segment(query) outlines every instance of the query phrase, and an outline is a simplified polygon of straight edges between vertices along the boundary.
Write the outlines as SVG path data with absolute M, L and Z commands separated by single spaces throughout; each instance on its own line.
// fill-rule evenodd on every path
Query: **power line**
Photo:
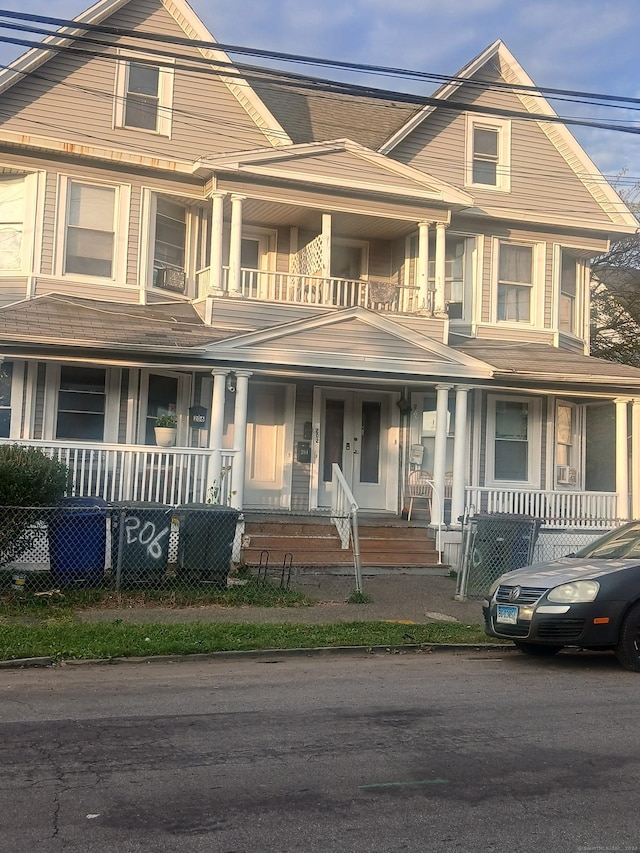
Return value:
M 210 42 L 129 29 L 101 24 L 92 24 L 61 18 L 45 16 L 0 9 L 0 17 L 41 23 L 132 38 L 194 47 L 293 63 L 334 68 L 338 70 L 398 77 L 409 79 L 443 83 L 463 83 L 486 88 L 486 82 L 473 80 L 469 78 L 408 69 L 324 58 L 222 43 L 214 41 Z M 566 96 L 584 99 L 640 105 L 640 98 L 582 91 L 516 84 L 494 81 L 491 85 L 497 89 L 531 93 L 546 96 Z M 54 31 L 39 30 L 53 36 L 75 39 L 77 36 Z M 41 45 L 42 49 L 55 49 L 55 46 Z M 33 28 L 29 31 L 39 32 Z

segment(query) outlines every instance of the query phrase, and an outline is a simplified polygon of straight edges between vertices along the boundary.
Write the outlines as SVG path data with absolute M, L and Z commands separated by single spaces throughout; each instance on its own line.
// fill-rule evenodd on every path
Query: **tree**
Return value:
M 640 367 L 640 234 L 636 232 L 614 243 L 606 254 L 594 260 L 591 266 L 591 355 L 613 361 Z M 640 185 L 620 191 L 621 197 L 634 214 L 640 214 Z

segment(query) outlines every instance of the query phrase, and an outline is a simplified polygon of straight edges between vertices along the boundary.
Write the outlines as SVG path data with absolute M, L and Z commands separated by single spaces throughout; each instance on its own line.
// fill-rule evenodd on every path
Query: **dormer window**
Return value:
M 492 119 L 481 120 L 467 116 L 465 186 L 506 191 L 510 191 L 510 122 Z
M 171 136 L 171 113 L 173 97 L 173 69 L 142 59 L 131 59 L 119 63 L 117 72 L 115 110 L 115 127 Z

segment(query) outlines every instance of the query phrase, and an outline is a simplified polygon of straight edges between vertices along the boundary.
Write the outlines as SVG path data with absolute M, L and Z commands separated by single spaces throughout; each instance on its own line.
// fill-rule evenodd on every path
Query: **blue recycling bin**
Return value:
M 51 515 L 48 526 L 50 567 L 53 583 L 60 587 L 77 586 L 98 586 L 104 581 L 107 534 L 108 503 L 99 497 L 71 497 L 62 499 L 58 507 Z

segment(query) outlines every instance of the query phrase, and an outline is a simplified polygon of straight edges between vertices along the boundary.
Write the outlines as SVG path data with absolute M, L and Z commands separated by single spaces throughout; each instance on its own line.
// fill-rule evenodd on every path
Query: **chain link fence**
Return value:
M 306 550 L 304 536 L 297 554 L 270 549 L 254 551 L 245 565 L 244 554 L 250 537 L 244 535 L 244 521 L 240 512 L 225 505 L 211 504 L 187 504 L 175 506 L 150 502 L 107 503 L 100 498 L 66 498 L 62 505 L 54 507 L 0 507 L 0 593 L 31 593 L 46 595 L 58 590 L 93 589 L 132 591 L 195 590 L 206 595 L 243 583 L 248 579 L 283 590 L 304 591 L 313 588 L 313 575 L 328 571 L 330 560 L 305 564 Z M 344 567 L 336 568 L 336 594 L 346 598 L 354 589 L 353 553 L 348 549 Z
M 208 586 L 219 589 L 227 587 L 227 579 L 234 557 L 239 560 L 237 524 L 240 512 L 225 506 L 198 504 L 173 507 L 157 503 L 108 504 L 96 498 L 68 498 L 62 506 L 42 508 L 0 507 L 0 584 L 3 589 L 24 587 L 34 592 L 75 587 L 87 588 L 105 586 L 115 589 L 150 588 L 160 589 L 175 586 Z
M 506 572 L 532 564 L 551 561 L 576 552 L 625 521 L 605 521 L 594 519 L 591 526 L 571 527 L 565 521 L 543 520 L 526 516 L 493 513 L 477 515 L 464 520 L 460 569 L 458 573 L 456 596 L 459 600 L 484 598 L 493 582 Z

